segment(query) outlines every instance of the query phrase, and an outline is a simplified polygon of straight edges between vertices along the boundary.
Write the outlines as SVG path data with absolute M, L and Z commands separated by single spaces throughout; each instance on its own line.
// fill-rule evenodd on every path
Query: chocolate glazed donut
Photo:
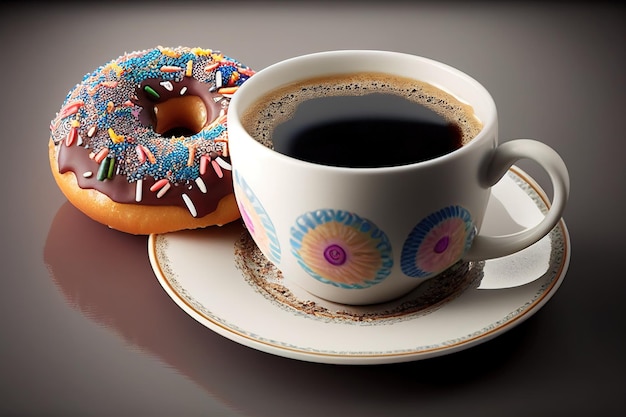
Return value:
M 226 125 L 228 105 L 233 92 L 255 72 L 217 51 L 195 48 L 159 48 L 126 54 L 85 76 L 84 81 L 69 93 L 60 111 L 51 123 L 50 162 L 55 180 L 70 202 L 90 217 L 115 229 L 134 234 L 160 233 L 228 223 L 239 217 L 233 194 Z

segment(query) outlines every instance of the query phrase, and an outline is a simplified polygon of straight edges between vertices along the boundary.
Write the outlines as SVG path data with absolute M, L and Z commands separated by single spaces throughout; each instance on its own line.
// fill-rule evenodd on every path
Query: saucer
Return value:
M 219 334 L 243 345 L 272 354 L 305 361 L 340 364 L 376 364 L 411 361 L 453 353 L 492 339 L 528 319 L 549 301 L 564 279 L 570 260 L 569 234 L 562 219 L 549 234 L 534 245 L 515 254 L 494 260 L 459 263 L 446 272 L 448 286 L 443 292 L 435 277 L 401 299 L 372 306 L 346 306 L 325 301 L 309 294 L 285 280 L 280 272 L 261 255 L 243 226 L 238 222 L 221 227 L 150 235 L 148 242 L 150 262 L 160 284 L 177 305 L 197 321 Z M 546 212 L 549 204 L 544 192 L 529 175 L 514 166 L 493 189 L 481 233 L 496 235 L 512 233 L 538 223 Z

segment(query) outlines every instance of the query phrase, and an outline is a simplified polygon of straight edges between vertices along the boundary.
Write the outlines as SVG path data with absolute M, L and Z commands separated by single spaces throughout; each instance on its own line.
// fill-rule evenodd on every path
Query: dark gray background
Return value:
M 529 415 L 538 416 L 619 415 L 624 414 L 626 286 L 623 267 L 625 150 L 624 7 L 597 3 L 409 3 L 379 2 L 259 3 L 230 1 L 197 3 L 173 2 L 139 4 L 106 1 L 99 7 L 71 3 L 60 6 L 24 5 L 5 7 L 0 18 L 1 50 L 2 131 L 0 177 L 2 250 L 0 254 L 2 281 L 0 296 L 0 415 L 129 416 L 367 416 Z M 456 354 L 425 361 L 393 365 L 342 367 L 301 362 L 273 356 L 238 345 L 209 331 L 177 308 L 157 283 L 148 262 L 145 237 L 123 235 L 91 222 L 71 207 L 55 185 L 47 162 L 48 126 L 69 91 L 89 71 L 126 51 L 155 47 L 183 45 L 219 49 L 258 70 L 276 61 L 314 51 L 353 48 L 394 50 L 426 56 L 451 64 L 475 77 L 490 90 L 499 108 L 501 141 L 522 137 L 538 138 L 558 150 L 570 168 L 573 192 L 564 217 L 572 238 L 571 266 L 562 287 L 544 308 L 520 326 L 487 343 Z M 542 182 L 544 174 L 520 163 Z

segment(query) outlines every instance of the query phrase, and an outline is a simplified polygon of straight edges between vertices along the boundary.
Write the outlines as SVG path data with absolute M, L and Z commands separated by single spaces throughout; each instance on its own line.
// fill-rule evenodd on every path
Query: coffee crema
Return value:
M 357 74 L 337 75 L 309 79 L 288 85 L 267 94 L 253 104 L 242 117 L 243 126 L 253 138 L 265 146 L 297 159 L 320 164 L 347 167 L 384 167 L 411 164 L 447 154 L 470 142 L 482 130 L 482 123 L 475 115 L 472 107 L 446 92 L 426 82 L 384 73 L 366 72 Z

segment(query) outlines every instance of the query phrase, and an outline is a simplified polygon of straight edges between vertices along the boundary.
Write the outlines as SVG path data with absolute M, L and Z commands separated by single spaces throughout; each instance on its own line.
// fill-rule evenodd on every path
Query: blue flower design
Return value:
M 461 206 L 449 206 L 429 215 L 418 223 L 409 235 L 404 244 L 401 257 L 401 268 L 403 273 L 411 277 L 426 278 L 436 275 L 456 263 L 469 248 L 476 233 L 476 229 L 469 212 Z
M 387 236 L 371 222 L 347 211 L 326 209 L 306 213 L 298 217 L 291 229 L 291 242 L 292 252 L 299 264 L 306 272 L 319 281 L 339 287 L 352 289 L 367 288 L 384 280 L 390 273 L 393 265 L 392 248 Z
M 237 193 L 237 204 L 245 225 L 257 245 L 264 254 L 268 254 L 269 260 L 275 263 L 280 262 L 281 256 L 281 249 L 274 225 L 263 206 L 247 183 L 236 169 L 233 176 L 234 178 L 234 186 Z

